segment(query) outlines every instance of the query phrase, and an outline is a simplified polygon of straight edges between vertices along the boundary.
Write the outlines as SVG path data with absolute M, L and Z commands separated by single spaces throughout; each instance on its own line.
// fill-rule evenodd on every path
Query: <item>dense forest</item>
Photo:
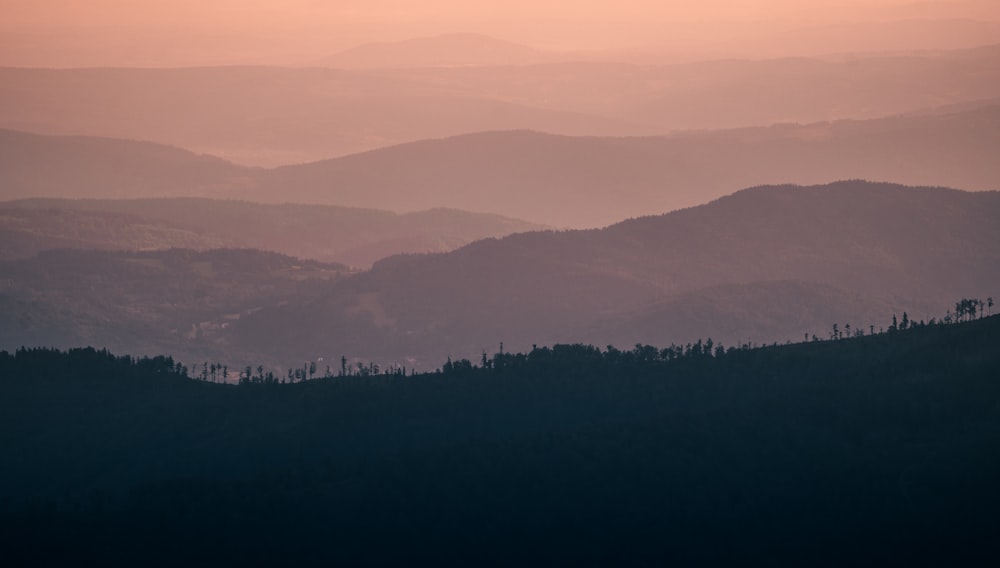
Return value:
M 556 564 L 647 565 L 743 562 L 807 565 L 983 563 L 997 554 L 1000 459 L 1000 317 L 988 317 L 990 307 L 964 299 L 945 323 L 894 323 L 878 334 L 831 333 L 832 339 L 780 346 L 723 348 L 707 341 L 661 349 L 641 345 L 629 350 L 566 344 L 447 362 L 437 372 L 413 375 L 399 369 L 334 372 L 341 376 L 284 384 L 247 377 L 239 387 L 189 379 L 183 365 L 167 357 L 136 358 L 90 349 L 26 349 L 0 354 L 0 443 L 5 452 L 0 475 L 0 524 L 10 564 L 255 563 L 379 565 L 422 564 Z

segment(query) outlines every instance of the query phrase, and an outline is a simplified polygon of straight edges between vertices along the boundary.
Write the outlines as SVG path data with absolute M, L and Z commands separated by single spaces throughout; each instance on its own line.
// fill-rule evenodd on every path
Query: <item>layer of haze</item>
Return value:
M 233 64 L 284 64 L 307 65 L 323 57 L 360 44 L 458 32 L 488 34 L 542 49 L 591 52 L 637 49 L 653 50 L 676 61 L 709 57 L 798 55 L 831 49 L 830 43 L 816 40 L 832 34 L 844 41 L 843 51 L 857 50 L 850 40 L 871 36 L 861 48 L 889 49 L 954 48 L 998 41 L 994 28 L 942 27 L 937 31 L 913 37 L 893 37 L 897 32 L 870 29 L 873 25 L 912 20 L 1000 22 L 1000 3 L 990 0 L 815 0 L 808 2 L 789 0 L 708 0 L 697 3 L 649 0 L 599 1 L 514 0 L 505 2 L 370 0 L 284 0 L 153 0 L 138 2 L 128 0 L 3 0 L 0 4 L 0 65 L 65 67 L 86 66 L 171 66 Z

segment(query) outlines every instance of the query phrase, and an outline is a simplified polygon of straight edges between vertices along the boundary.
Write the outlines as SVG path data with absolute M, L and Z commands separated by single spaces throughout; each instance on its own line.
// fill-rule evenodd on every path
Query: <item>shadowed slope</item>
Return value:
M 882 564 L 981 565 L 997 554 L 1000 405 L 1000 316 L 953 325 L 931 325 L 870 337 L 759 349 L 716 351 L 640 348 L 621 351 L 564 345 L 490 357 L 486 369 L 457 365 L 440 374 L 333 378 L 293 384 L 250 384 L 238 387 L 188 380 L 171 372 L 174 361 L 118 358 L 91 350 L 0 352 L 0 440 L 13 457 L 0 470 L 0 527 L 9 540 L 4 556 L 18 564 L 145 565 L 151 557 L 171 565 L 228 564 L 501 566 L 538 564 L 541 557 L 572 565 L 757 565 L 850 564 L 860 557 Z M 264 539 L 252 526 L 268 526 Z
M 11 350 L 24 345 L 67 347 L 82 345 L 105 346 L 138 354 L 172 353 L 190 365 L 195 357 L 202 361 L 213 358 L 250 358 L 243 348 L 218 337 L 218 332 L 252 311 L 296 297 L 312 297 L 326 288 L 323 284 L 347 276 L 351 271 L 344 265 L 296 259 L 275 253 L 241 249 L 201 251 L 173 249 L 141 252 L 117 252 L 69 250 L 48 250 L 30 259 L 0 262 L 0 349 Z
M 505 341 L 510 350 L 559 341 L 611 344 L 686 342 L 705 335 L 726 343 L 784 341 L 812 333 L 825 338 L 833 322 L 866 328 L 906 309 L 914 320 L 940 316 L 958 297 L 990 297 L 1000 276 L 1000 192 L 975 193 L 862 182 L 842 182 L 818 187 L 774 186 L 745 190 L 706 205 L 659 216 L 634 219 L 600 230 L 523 233 L 500 239 L 481 240 L 448 254 L 396 256 L 380 261 L 369 271 L 333 283 L 311 280 L 297 289 L 248 260 L 248 274 L 213 271 L 207 282 L 184 266 L 176 280 L 131 269 L 162 253 L 53 253 L 22 261 L 0 263 L 0 297 L 7 305 L 3 327 L 6 345 L 64 343 L 64 335 L 123 351 L 133 345 L 174 345 L 186 359 L 194 353 L 255 353 L 258 360 L 280 365 L 341 357 L 436 366 L 449 355 L 473 358 Z M 227 309 L 223 304 L 196 302 L 192 310 L 174 314 L 149 308 L 149 296 L 225 299 L 227 287 L 246 290 L 246 304 Z M 203 330 L 186 343 L 177 340 L 192 329 Z M 225 317 L 251 308 L 255 311 L 230 321 Z M 867 314 L 880 314 L 876 321 L 858 321 Z
M 763 187 L 746 190 L 701 207 L 624 222 L 602 230 L 530 233 L 477 242 L 449 254 L 390 258 L 376 264 L 373 270 L 335 285 L 324 298 L 263 312 L 239 324 L 236 335 L 264 350 L 272 339 L 266 329 L 287 329 L 303 355 L 325 353 L 328 346 L 365 357 L 440 359 L 447 354 L 471 356 L 504 340 L 515 349 L 534 343 L 580 340 L 614 343 L 639 340 L 639 321 L 674 313 L 693 293 L 715 308 L 706 310 L 698 329 L 723 342 L 796 339 L 804 333 L 825 334 L 830 324 L 881 306 L 887 316 L 895 309 L 910 309 L 915 317 L 938 316 L 955 298 L 972 294 L 989 295 L 1000 275 L 1000 193 L 973 193 L 862 182 L 843 182 L 819 187 Z M 696 318 L 692 314 L 658 318 L 659 330 L 647 341 L 694 339 L 680 336 Z M 831 306 L 804 313 L 796 307 L 827 300 Z

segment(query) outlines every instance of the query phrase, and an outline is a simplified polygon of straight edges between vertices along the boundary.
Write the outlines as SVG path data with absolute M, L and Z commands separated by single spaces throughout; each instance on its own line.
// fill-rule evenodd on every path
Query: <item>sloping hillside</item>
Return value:
M 807 335 L 827 336 L 833 323 L 865 329 L 905 310 L 915 320 L 938 317 L 960 297 L 992 297 L 1000 273 L 1000 192 L 968 192 L 853 181 L 813 187 L 763 186 L 742 191 L 702 206 L 626 221 L 601 230 L 520 233 L 500 239 L 483 239 L 447 254 L 393 256 L 376 263 L 370 271 L 332 282 L 308 278 L 309 286 L 287 287 L 287 278 L 247 260 L 246 273 L 212 270 L 204 282 L 199 262 L 189 261 L 165 273 L 132 271 L 160 253 L 52 253 L 21 261 L 0 263 L 5 345 L 91 343 L 120 350 L 172 344 L 177 355 L 251 353 L 274 365 L 347 357 L 427 367 L 451 355 L 472 358 L 504 341 L 510 349 L 527 349 L 532 344 L 585 341 L 606 344 L 687 342 L 704 335 L 727 344 L 795 340 Z M 149 308 L 177 294 L 189 299 L 212 298 L 189 313 Z M 246 287 L 246 305 L 215 304 L 240 297 L 224 291 Z M 175 343 L 192 326 L 206 329 L 193 343 Z M 255 310 L 223 326 L 223 317 L 251 308 Z M 309 231 L 295 222 L 275 232 Z M 858 321 L 867 314 L 881 314 L 877 321 Z
M 325 290 L 326 285 L 351 273 L 347 266 L 295 259 L 275 253 L 240 249 L 197 251 L 176 249 L 159 251 L 123 252 L 52 250 L 26 260 L 0 262 L 0 350 L 12 350 L 22 346 L 69 347 L 83 345 L 103 346 L 138 354 L 172 353 L 190 365 L 194 360 L 260 359 L 218 336 L 235 321 L 265 306 L 272 306 L 296 297 L 313 297 Z
M 0 130 L 0 199 L 39 197 L 133 198 L 154 196 L 199 195 L 206 197 L 227 193 L 248 185 L 254 174 L 253 169 L 236 165 L 212 156 L 200 155 L 179 148 L 143 141 L 86 136 L 46 136 L 10 130 Z
M 42 250 L 61 248 L 120 250 L 247 248 L 274 251 L 301 258 L 343 262 L 352 266 L 365 267 L 386 256 L 403 253 L 446 252 L 478 239 L 537 229 L 541 226 L 499 216 L 446 209 L 429 210 L 402 215 L 380 210 L 301 204 L 263 204 L 195 198 L 167 199 L 85 200 L 35 199 L 0 203 L 0 230 L 7 236 L 0 244 L 0 259 L 24 258 Z
M 561 345 L 484 357 L 485 366 L 446 365 L 444 373 L 339 377 L 288 384 L 221 385 L 182 377 L 174 360 L 119 357 L 93 350 L 0 352 L 0 440 L 13 457 L 0 470 L 0 528 L 9 539 L 4 558 L 17 564 L 97 564 L 103 566 L 284 563 L 334 565 L 537 565 L 541 557 L 572 565 L 754 565 L 853 564 L 859 557 L 879 564 L 982 565 L 997 554 L 1000 417 L 1000 316 L 950 325 L 929 325 L 870 337 L 754 349 L 598 349 L 582 345 Z
M 693 329 L 727 343 L 797 339 L 807 333 L 825 336 L 833 322 L 866 327 L 874 322 L 850 321 L 861 313 L 881 311 L 885 320 L 895 311 L 910 310 L 913 318 L 938 317 L 957 297 L 993 294 L 1000 270 L 1000 192 L 969 193 L 937 188 L 915 188 L 855 181 L 814 187 L 777 186 L 748 189 L 706 205 L 659 216 L 634 219 L 602 230 L 530 233 L 480 241 L 445 255 L 395 257 L 377 263 L 372 270 L 337 284 L 322 298 L 259 312 L 233 329 L 238 340 L 265 350 L 274 340 L 268 329 L 287 329 L 289 349 L 299 348 L 300 357 L 331 356 L 330 350 L 372 358 L 438 360 L 449 354 L 470 357 L 503 341 L 514 348 L 560 341 L 585 340 L 599 342 L 686 340 L 685 330 Z M 695 316 L 682 311 L 699 303 L 714 306 Z M 807 311 L 794 307 L 825 301 Z

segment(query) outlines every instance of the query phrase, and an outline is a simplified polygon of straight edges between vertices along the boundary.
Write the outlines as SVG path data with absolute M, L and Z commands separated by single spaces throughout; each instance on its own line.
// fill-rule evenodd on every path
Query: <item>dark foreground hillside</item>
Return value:
M 451 564 L 644 565 L 739 563 L 818 565 L 982 564 L 1000 552 L 994 537 L 1000 526 L 1000 316 L 960 324 L 927 326 L 860 338 L 721 352 L 701 343 L 681 349 L 600 350 L 582 346 L 539 348 L 526 355 L 497 354 L 475 369 L 465 361 L 446 365 L 446 373 L 415 376 L 342 377 L 291 384 L 220 385 L 184 379 L 169 359 L 132 361 L 89 350 L 69 352 L 26 351 L 0 356 L 0 520 L 7 564 L 147 564 L 154 563 L 379 565 Z

